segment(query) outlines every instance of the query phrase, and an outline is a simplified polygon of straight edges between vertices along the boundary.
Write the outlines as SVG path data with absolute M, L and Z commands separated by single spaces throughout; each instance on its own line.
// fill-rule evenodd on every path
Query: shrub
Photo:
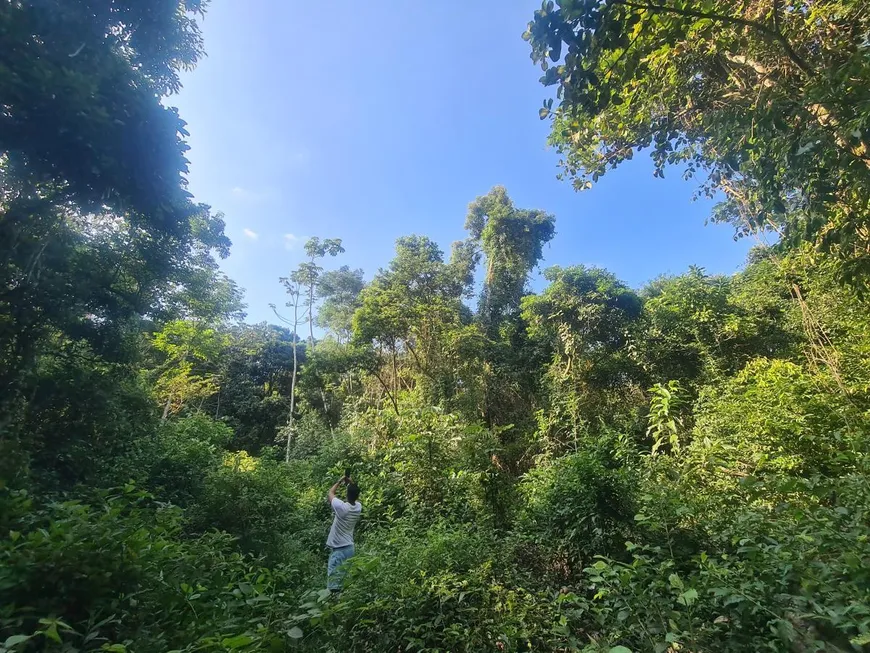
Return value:
M 312 643 L 312 651 L 328 640 L 336 650 L 359 651 L 493 651 L 552 650 L 552 612 L 549 598 L 519 587 L 507 572 L 503 553 L 495 533 L 484 528 L 440 522 L 425 529 L 418 523 L 404 520 L 367 542 L 365 551 L 356 557 L 339 601 L 326 612 L 319 636 L 324 640 Z
M 109 487 L 118 484 L 118 474 L 125 481 L 136 467 L 131 463 L 138 443 L 152 437 L 159 422 L 147 389 L 126 365 L 104 363 L 79 342 L 65 355 L 43 355 L 33 375 L 28 401 L 20 406 L 22 412 L 11 419 L 9 432 L 17 435 L 23 451 L 27 452 L 33 480 L 41 487 L 69 489 L 80 483 L 101 487 Z
M 791 362 L 756 358 L 735 377 L 703 391 L 696 406 L 696 424 L 682 463 L 682 485 L 692 491 L 691 501 L 707 504 L 702 511 L 710 518 L 729 513 L 734 503 L 759 500 L 769 505 L 771 498 L 767 491 L 759 492 L 755 485 L 766 477 L 804 478 L 819 474 L 835 477 L 854 469 L 865 437 L 866 419 L 843 395 L 826 392 L 823 378 L 808 373 Z
M 0 641 L 5 640 L 4 650 L 20 650 L 59 645 L 64 650 L 133 650 L 139 653 L 163 653 L 169 650 L 272 650 L 289 645 L 287 618 L 296 597 L 286 592 L 287 583 L 294 570 L 288 567 L 262 568 L 256 561 L 236 552 L 231 536 L 215 532 L 195 538 L 181 538 L 181 509 L 156 503 L 150 495 L 127 486 L 123 491 L 99 493 L 90 502 L 68 501 L 33 507 L 24 493 L 2 492 L 0 503 L 4 513 L 17 513 L 13 527 L 0 543 Z
M 733 515 L 730 523 L 711 536 L 708 550 L 690 558 L 673 557 L 674 546 L 643 546 L 627 543 L 632 560 L 625 562 L 601 557 L 584 570 L 586 592 L 564 594 L 559 600 L 569 618 L 568 630 L 572 633 L 595 633 L 592 650 L 609 650 L 610 646 L 622 645 L 634 650 L 662 652 L 679 650 L 732 652 L 753 651 L 835 651 L 858 650 L 870 641 L 870 531 L 866 517 L 870 508 L 870 480 L 866 474 L 856 474 L 834 481 L 814 479 L 799 482 L 800 490 L 816 499 L 809 507 L 785 502 L 772 511 L 743 510 Z
M 293 537 L 300 525 L 295 514 L 298 494 L 283 464 L 267 458 L 252 458 L 244 452 L 226 453 L 223 462 L 205 477 L 201 498 L 189 508 L 190 528 L 195 532 L 204 532 L 214 528 L 236 536 L 243 551 L 265 556 L 272 561 L 282 559 L 281 551 L 286 540 Z
M 631 479 L 626 469 L 610 466 L 606 456 L 599 451 L 591 449 L 564 456 L 541 465 L 526 474 L 519 486 L 524 502 L 517 530 L 519 535 L 545 547 L 568 556 L 569 561 L 576 562 L 593 554 L 619 551 L 631 530 L 634 512 L 634 495 Z
M 161 425 L 155 440 L 141 446 L 139 459 L 142 466 L 148 468 L 147 481 L 150 488 L 162 498 L 184 506 L 202 497 L 207 476 L 221 463 L 225 447 L 232 438 L 232 430 L 226 425 L 203 414 L 193 414 Z

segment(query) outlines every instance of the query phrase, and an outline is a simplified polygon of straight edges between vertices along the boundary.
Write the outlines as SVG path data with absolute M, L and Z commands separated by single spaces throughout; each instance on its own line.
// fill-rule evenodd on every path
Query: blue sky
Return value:
M 214 0 L 202 24 L 208 55 L 184 80 L 184 90 L 167 102 L 178 106 L 190 132 L 190 189 L 197 198 L 224 212 L 233 249 L 222 268 L 246 290 L 249 322 L 271 319 L 270 301 L 282 306 L 285 300 L 278 280 L 301 261 L 301 245 L 308 236 L 342 237 L 347 253 L 332 262 L 363 268 L 368 279 L 391 259 L 396 238 L 413 233 L 431 236 L 448 253 L 451 242 L 462 238 L 467 203 L 501 183 L 519 208 L 542 208 L 556 215 L 557 236 L 545 250 L 544 265 L 586 264 L 606 267 L 635 288 L 662 273 L 680 273 L 693 263 L 719 274 L 738 270 L 752 241 L 734 242 L 729 226 L 704 225 L 712 204 L 691 200 L 695 183 L 682 181 L 676 169 L 663 180 L 655 179 L 645 153 L 605 177 L 591 190 L 580 193 L 556 179 L 558 155 L 546 146 L 548 124 L 536 116 L 546 94 L 521 35 L 536 6 L 535 0 L 495 0 L 428 2 L 300 2 L 281 0 Z

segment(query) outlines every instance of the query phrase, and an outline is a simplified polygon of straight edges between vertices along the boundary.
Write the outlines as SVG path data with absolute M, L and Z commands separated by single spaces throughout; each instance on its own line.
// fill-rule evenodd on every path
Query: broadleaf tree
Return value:
M 530 41 L 533 60 L 543 68 L 542 84 L 556 87 L 555 97 L 546 100 L 539 114 L 552 119 L 551 143 L 562 153 L 564 174 L 581 190 L 641 150 L 650 147 L 656 175 L 663 175 L 667 165 L 677 165 L 686 176 L 700 176 L 700 194 L 726 197 L 713 217 L 734 223 L 738 236 L 773 229 L 786 243 L 807 239 L 837 255 L 844 278 L 867 290 L 870 279 L 870 45 L 867 38 L 870 22 L 865 0 L 753 0 L 736 4 L 727 0 L 546 0 L 536 12 L 523 37 Z

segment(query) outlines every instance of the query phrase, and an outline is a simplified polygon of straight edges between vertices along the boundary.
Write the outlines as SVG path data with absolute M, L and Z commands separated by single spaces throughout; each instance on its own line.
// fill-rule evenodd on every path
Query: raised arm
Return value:
M 346 478 L 342 477 L 332 485 L 328 492 L 328 500 L 331 505 L 335 497 L 335 492 L 339 486 L 346 482 Z

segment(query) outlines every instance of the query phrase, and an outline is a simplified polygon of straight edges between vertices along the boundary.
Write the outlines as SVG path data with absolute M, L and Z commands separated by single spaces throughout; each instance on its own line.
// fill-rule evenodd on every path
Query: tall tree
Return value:
M 482 386 L 481 414 L 492 425 L 515 425 L 530 420 L 534 409 L 531 401 L 534 374 L 530 373 L 535 352 L 527 346 L 527 334 L 521 316 L 521 300 L 527 289 L 528 277 L 543 257 L 543 248 L 555 235 L 555 217 L 541 210 L 517 209 L 509 198 L 504 187 L 496 186 L 486 195 L 479 197 L 469 205 L 465 226 L 470 235 L 468 241 L 484 258 L 485 273 L 478 303 L 477 321 L 485 338 L 478 350 L 479 370 L 478 381 Z
M 431 390 L 429 400 L 437 403 L 444 395 L 445 389 L 453 384 L 448 377 L 452 377 L 455 366 L 450 360 L 456 349 L 448 344 L 446 336 L 468 321 L 467 311 L 462 303 L 462 298 L 468 295 L 472 277 L 469 267 L 475 256 L 455 256 L 447 263 L 438 245 L 426 237 L 410 236 L 397 239 L 396 255 L 386 270 L 381 270 L 361 295 L 362 302 L 353 319 L 354 340 L 359 343 L 375 344 L 385 361 L 376 377 L 398 413 L 397 393 L 403 387 L 402 360 L 404 356 L 417 386 Z
M 342 266 L 338 269 L 323 272 L 318 280 L 316 289 L 317 297 L 322 302 L 316 318 L 317 325 L 330 330 L 336 337 L 339 342 L 346 342 L 351 336 L 353 314 L 361 304 L 360 299 L 360 294 L 365 286 L 362 269 L 351 270 L 348 266 Z
M 188 216 L 193 212 L 183 175 L 187 172 L 185 129 L 176 109 L 162 105 L 161 96 L 180 90 L 179 71 L 192 68 L 203 53 L 203 42 L 195 19 L 207 4 L 201 0 L 172 0 L 157 4 L 132 0 L 46 0 L 1 3 L 0 8 L 0 92 L 5 106 L 0 116 L 0 152 L 5 154 L 4 164 L 33 179 L 60 183 L 59 192 L 90 210 L 107 206 L 118 212 L 128 212 L 139 226 L 182 237 L 189 231 Z
M 292 318 L 284 318 L 272 307 L 277 317 L 292 327 L 293 337 L 292 343 L 293 363 L 291 379 L 290 406 L 287 429 L 287 437 L 284 461 L 289 462 L 292 438 L 294 433 L 296 400 L 296 388 L 299 370 L 298 339 L 298 329 L 300 324 L 307 320 L 309 327 L 309 336 L 308 343 L 309 349 L 313 348 L 314 342 L 313 328 L 314 318 L 315 289 L 323 269 L 316 261 L 326 255 L 335 256 L 344 251 L 341 245 L 341 239 L 326 239 L 322 241 L 315 237 L 308 240 L 304 247 L 309 259 L 301 263 L 289 276 L 279 279 L 290 298 L 285 305 L 292 309 Z
M 715 217 L 734 222 L 740 235 L 770 227 L 791 242 L 807 237 L 838 255 L 845 278 L 870 288 L 870 63 L 867 40 L 870 19 L 865 0 L 754 0 L 736 4 L 728 0 L 564 0 L 543 2 L 524 36 L 532 45 L 532 58 L 544 69 L 543 84 L 556 85 L 557 107 L 549 98 L 539 113 L 554 118 L 550 140 L 564 156 L 562 166 L 578 189 L 587 188 L 605 173 L 649 146 L 659 176 L 668 164 L 679 164 L 688 176 L 704 173 L 700 192 L 712 196 L 723 192 L 726 198 Z
M 240 325 L 230 329 L 230 345 L 221 362 L 219 392 L 209 405 L 211 414 L 229 424 L 234 430 L 233 446 L 254 454 L 263 448 L 274 444 L 281 428 L 287 424 L 290 401 L 293 333 L 288 328 L 262 323 L 255 325 Z M 303 367 L 308 363 L 303 350 L 300 362 Z
M 291 346 L 292 350 L 292 365 L 290 395 L 290 408 L 288 416 L 287 435 L 285 449 L 285 462 L 289 462 L 295 422 L 295 404 L 296 386 L 299 368 L 299 340 L 298 331 L 299 325 L 305 320 L 306 302 L 304 294 L 303 276 L 296 270 L 288 277 L 283 277 L 279 279 L 289 297 L 285 305 L 292 309 L 292 317 L 287 318 L 278 313 L 273 303 L 271 307 L 276 316 L 280 320 L 292 328 Z
M 84 338 L 97 354 L 117 360 L 134 352 L 129 336 L 136 322 L 146 316 L 160 321 L 224 310 L 216 304 L 241 306 L 236 288 L 215 269 L 213 255 L 227 256 L 230 243 L 223 233 L 223 220 L 206 206 L 192 203 L 184 178 L 187 168 L 184 124 L 175 109 L 165 106 L 160 98 L 179 89 L 179 71 L 191 68 L 202 54 L 202 40 L 195 20 L 206 4 L 197 0 L 171 0 L 158 5 L 124 0 L 43 1 L 5 2 L 0 5 L 0 96 L 4 97 L 0 121 L 0 240 L 0 378 L 2 401 L 27 394 L 19 384 L 26 370 L 33 367 L 42 350 L 58 348 L 52 333 L 74 341 Z M 192 290 L 195 285 L 215 288 L 211 300 L 200 294 L 194 307 Z
M 555 236 L 554 217 L 540 210 L 517 209 L 508 196 L 505 187 L 496 186 L 486 195 L 479 197 L 469 205 L 465 227 L 469 232 L 471 241 L 476 243 L 485 258 L 485 277 L 480 299 L 479 317 L 487 329 L 497 329 L 504 318 L 518 314 L 521 299 L 525 291 L 528 276 L 542 258 L 544 245 Z
M 552 447 L 564 448 L 568 442 L 576 443 L 586 430 L 594 430 L 604 418 L 614 424 L 620 414 L 629 414 L 640 403 L 645 403 L 642 391 L 643 376 L 632 352 L 632 333 L 641 315 L 641 299 L 611 273 L 602 269 L 579 266 L 564 268 L 556 266 L 543 271 L 549 284 L 540 295 L 528 295 L 523 300 L 523 313 L 531 339 L 552 354 L 543 374 L 546 409 L 538 419 L 540 432 Z
M 158 398 L 163 404 L 162 420 L 166 420 L 169 415 L 180 411 L 191 401 L 198 399 L 203 400 L 215 393 L 218 389 L 216 367 L 222 353 L 229 343 L 228 337 L 212 328 L 194 321 L 177 320 L 169 323 L 153 336 L 152 346 L 165 357 L 158 369 L 155 387 Z
M 316 289 L 324 268 L 316 262 L 328 255 L 334 257 L 345 251 L 341 244 L 341 239 L 326 239 L 322 241 L 317 237 L 312 237 L 305 244 L 305 250 L 310 260 L 301 264 L 295 273 L 297 282 L 304 285 L 307 298 L 307 304 L 306 315 L 309 327 L 309 347 L 313 347 L 314 343 L 313 325 L 315 321 L 314 306 L 316 299 Z

